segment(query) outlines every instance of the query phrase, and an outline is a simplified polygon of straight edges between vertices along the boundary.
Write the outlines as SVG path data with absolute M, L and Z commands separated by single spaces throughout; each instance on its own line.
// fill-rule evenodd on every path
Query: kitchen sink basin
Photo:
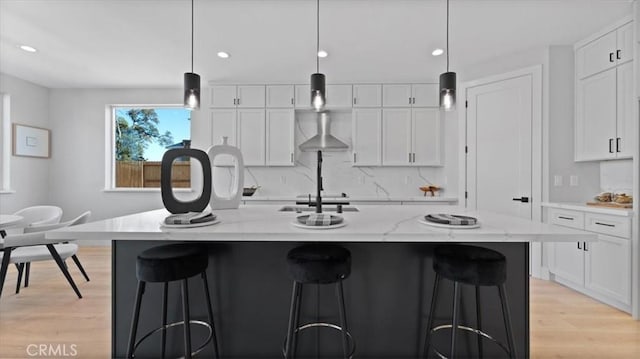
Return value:
M 299 213 L 306 212 L 314 212 L 316 207 L 302 206 L 292 206 L 288 205 L 280 208 L 278 211 L 283 212 L 295 212 Z M 322 209 L 324 213 L 325 212 L 337 212 L 337 206 L 323 205 Z M 343 212 L 359 212 L 359 208 L 352 206 L 343 206 L 342 209 Z

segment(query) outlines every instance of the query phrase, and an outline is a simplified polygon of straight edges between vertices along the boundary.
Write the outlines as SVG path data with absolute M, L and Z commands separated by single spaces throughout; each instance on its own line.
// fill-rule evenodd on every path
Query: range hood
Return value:
M 315 151 L 319 150 L 328 151 L 344 151 L 348 149 L 348 145 L 339 140 L 330 133 L 330 125 L 331 121 L 329 112 L 326 111 L 318 113 L 317 122 L 318 133 L 310 139 L 299 145 L 299 149 L 302 151 Z

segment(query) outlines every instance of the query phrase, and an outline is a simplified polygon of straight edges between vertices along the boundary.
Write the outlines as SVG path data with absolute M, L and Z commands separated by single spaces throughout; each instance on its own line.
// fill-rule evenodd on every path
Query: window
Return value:
M 112 165 L 111 188 L 160 188 L 161 157 L 167 149 L 190 147 L 190 124 L 191 112 L 181 107 L 175 106 L 150 106 L 111 106 L 111 120 L 112 136 L 111 147 Z M 186 159 L 173 161 L 172 182 L 174 188 L 191 188 L 190 171 L 190 160 Z

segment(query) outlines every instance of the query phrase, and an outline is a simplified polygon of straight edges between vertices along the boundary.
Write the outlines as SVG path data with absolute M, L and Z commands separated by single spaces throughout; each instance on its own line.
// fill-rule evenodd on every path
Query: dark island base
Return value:
M 348 324 L 357 346 L 354 358 L 417 358 L 421 354 L 434 279 L 431 257 L 432 250 L 437 243 L 343 243 L 352 253 L 352 274 L 344 283 Z M 208 276 L 220 349 L 223 358 L 282 358 L 282 347 L 287 327 L 292 285 L 288 275 L 285 258 L 287 251 L 299 243 L 289 242 L 208 242 L 210 256 Z M 136 288 L 135 263 L 137 254 L 146 248 L 170 243 L 166 241 L 113 241 L 112 329 L 112 353 L 115 358 L 125 358 Z M 509 298 L 518 359 L 529 357 L 529 243 L 472 243 L 499 251 L 507 257 L 508 272 L 507 289 Z M 339 323 L 335 285 L 308 285 L 304 287 L 301 323 L 320 321 Z M 299 336 L 298 358 L 339 358 L 343 354 L 339 331 L 328 329 L 308 329 Z M 504 343 L 506 339 L 497 288 L 481 287 L 483 330 Z M 143 299 L 138 338 L 161 324 L 161 284 L 150 283 Z M 444 324 L 451 319 L 453 285 L 449 280 L 442 280 L 435 325 Z M 197 276 L 189 282 L 192 319 L 207 320 L 203 288 Z M 464 285 L 462 292 L 461 324 L 476 327 L 474 287 Z M 181 320 L 180 284 L 176 282 L 169 285 L 169 322 Z M 477 345 L 476 336 L 460 331 L 457 355 L 462 358 L 476 357 Z M 167 357 L 182 356 L 182 327 L 177 327 L 167 333 Z M 138 348 L 136 358 L 157 358 L 160 354 L 160 335 L 156 334 Z M 447 356 L 449 331 L 442 331 L 433 337 L 434 345 Z M 484 341 L 485 358 L 506 357 L 500 348 L 490 342 Z M 192 344 L 195 349 L 207 334 L 204 329 L 192 327 Z M 210 344 L 198 357 L 211 358 L 214 353 Z M 431 350 L 429 357 L 436 357 Z

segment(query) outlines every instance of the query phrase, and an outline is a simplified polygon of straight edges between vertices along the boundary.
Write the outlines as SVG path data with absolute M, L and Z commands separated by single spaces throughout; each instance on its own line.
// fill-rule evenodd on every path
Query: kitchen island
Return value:
M 291 285 L 285 261 L 287 251 L 302 242 L 337 242 L 352 252 L 352 274 L 345 282 L 346 305 L 350 331 L 356 341 L 358 358 L 416 358 L 421 349 L 434 277 L 431 260 L 432 249 L 439 243 L 448 242 L 470 243 L 501 251 L 507 258 L 507 290 L 509 295 L 516 346 L 518 357 L 527 357 L 529 352 L 529 242 L 596 241 L 596 235 L 503 215 L 465 210 L 454 206 L 360 206 L 358 212 L 346 212 L 342 214 L 347 223 L 345 227 L 329 230 L 300 229 L 292 225 L 299 213 L 278 211 L 282 206 L 253 205 L 234 210 L 215 210 L 221 223 L 209 226 L 184 229 L 165 229 L 159 225 L 169 213 L 165 210 L 157 210 L 89 223 L 52 232 L 47 235 L 49 239 L 113 239 L 112 329 L 112 357 L 124 357 L 136 289 L 135 260 L 138 253 L 149 247 L 179 241 L 208 242 L 210 261 L 208 273 L 221 352 L 224 358 L 282 358 L 282 345 L 287 325 Z M 300 323 L 320 321 L 336 322 L 337 314 L 333 286 L 321 286 L 305 291 Z M 334 330 L 302 333 L 299 343 L 299 357 L 337 357 L 341 352 L 340 336 Z M 482 288 L 483 330 L 506 342 L 497 291 L 493 288 Z M 428 213 L 456 213 L 477 217 L 481 225 L 478 229 L 446 229 L 427 226 L 417 221 Z M 139 333 L 143 333 L 160 325 L 161 285 L 148 285 L 142 310 Z M 445 281 L 441 289 L 436 316 L 436 325 L 450 320 L 452 284 Z M 461 322 L 473 327 L 475 323 L 473 287 L 462 290 Z M 192 302 L 192 318 L 206 318 L 206 307 L 194 298 L 203 298 L 200 286 L 190 286 Z M 169 321 L 180 320 L 179 286 L 170 286 Z M 138 356 L 152 357 L 158 353 L 160 340 L 159 335 L 139 347 Z M 476 337 L 462 335 L 458 355 L 468 356 L 476 350 Z M 177 355 L 182 351 L 180 329 L 168 333 L 168 352 Z M 448 332 L 433 336 L 433 344 L 441 349 L 447 348 Z M 488 343 L 484 347 L 486 357 L 503 355 L 498 347 Z M 206 335 L 196 330 L 192 333 L 195 346 Z M 208 347 L 203 354 L 208 357 L 213 354 Z

